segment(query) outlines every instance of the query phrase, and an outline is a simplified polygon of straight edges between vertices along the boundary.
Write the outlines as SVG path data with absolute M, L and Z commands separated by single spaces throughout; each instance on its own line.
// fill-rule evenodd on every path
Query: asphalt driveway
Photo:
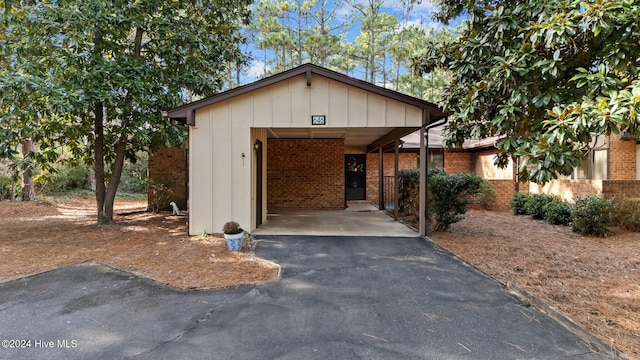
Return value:
M 593 348 L 546 315 L 506 292 L 496 283 L 456 260 L 435 251 L 429 243 L 418 238 L 280 236 L 262 236 L 257 239 L 256 255 L 283 264 L 282 278 L 265 284 L 213 291 L 182 292 L 134 275 L 95 264 L 81 264 L 18 280 L 0 284 L 0 359 L 474 359 L 601 359 L 609 357 L 594 352 Z

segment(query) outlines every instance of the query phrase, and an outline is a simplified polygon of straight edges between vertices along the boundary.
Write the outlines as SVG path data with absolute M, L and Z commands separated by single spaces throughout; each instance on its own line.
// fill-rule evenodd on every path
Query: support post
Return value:
M 379 201 L 378 208 L 379 210 L 383 210 L 385 209 L 384 198 L 384 166 L 383 155 L 384 155 L 382 146 L 380 146 L 378 150 L 378 154 L 379 180 L 379 192 L 378 197 Z
M 429 236 L 429 231 L 427 218 L 428 210 L 428 201 L 427 197 L 428 191 L 428 135 L 426 127 L 429 123 L 430 119 L 430 114 L 427 109 L 423 109 L 422 118 L 423 116 L 422 126 L 420 132 L 420 152 L 419 173 L 420 177 L 419 182 L 419 236 Z
M 397 220 L 399 216 L 399 177 L 399 139 L 396 139 L 394 143 L 395 154 L 394 161 L 394 207 L 393 214 L 395 219 Z

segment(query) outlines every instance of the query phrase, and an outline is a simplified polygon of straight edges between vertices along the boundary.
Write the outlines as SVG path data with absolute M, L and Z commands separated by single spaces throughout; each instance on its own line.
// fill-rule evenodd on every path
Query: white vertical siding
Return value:
M 367 127 L 367 120 L 368 116 L 367 111 L 367 92 L 361 89 L 350 87 L 348 93 L 348 127 Z
M 348 127 L 348 121 L 349 115 L 348 111 L 349 97 L 348 95 L 349 87 L 343 84 L 335 82 L 330 83 L 330 90 L 328 102 L 330 103 L 327 122 L 332 127 Z
M 209 112 L 196 112 L 196 126 L 190 127 L 189 134 L 189 225 L 189 234 L 198 234 L 204 230 L 208 232 L 213 232 L 212 222 L 213 182 L 212 184 L 213 175 L 212 160 L 211 155 L 213 151 L 212 143 L 211 139 L 212 135 L 212 121 L 210 121 Z
M 226 221 L 234 220 L 250 231 L 255 230 L 256 216 L 256 201 L 262 201 L 263 207 L 262 219 L 266 221 L 266 204 L 267 134 L 268 128 L 311 127 L 311 115 L 327 115 L 327 127 L 420 127 L 422 122 L 422 112 L 419 108 L 317 75 L 313 75 L 311 87 L 307 86 L 305 74 L 196 110 L 196 126 L 190 128 L 189 146 L 190 166 L 190 184 L 189 189 L 190 209 L 189 234 L 196 234 L 205 230 L 210 233 L 219 233 Z M 256 199 L 256 161 L 253 145 L 257 139 L 263 141 L 263 199 Z

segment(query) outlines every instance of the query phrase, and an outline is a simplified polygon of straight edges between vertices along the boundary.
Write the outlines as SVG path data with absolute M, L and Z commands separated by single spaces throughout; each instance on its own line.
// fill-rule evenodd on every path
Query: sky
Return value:
M 430 30 L 437 30 L 441 28 L 442 24 L 435 22 L 431 19 L 432 13 L 436 10 L 436 6 L 429 0 L 424 0 L 414 5 L 413 9 L 409 15 L 409 19 L 407 25 L 419 25 Z M 264 73 L 265 69 L 265 63 L 259 59 L 259 51 L 250 46 L 247 50 L 252 51 L 254 59 L 252 60 L 246 76 L 243 79 L 243 83 L 251 82 L 260 79 Z M 401 0 L 383 0 L 382 12 L 396 14 L 400 19 L 402 14 L 402 4 Z M 345 0 L 338 12 L 343 18 L 352 14 L 351 6 Z M 359 24 L 355 23 L 353 24 L 348 34 L 348 40 L 352 42 L 360 32 Z M 367 3 L 367 0 L 353 0 L 362 3 Z

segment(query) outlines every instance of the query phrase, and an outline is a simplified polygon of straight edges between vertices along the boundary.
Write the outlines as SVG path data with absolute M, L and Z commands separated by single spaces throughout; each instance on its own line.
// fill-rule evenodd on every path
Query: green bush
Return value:
M 543 206 L 544 219 L 550 223 L 556 225 L 569 225 L 571 222 L 572 206 L 559 200 L 557 201 L 553 201 L 548 203 Z
M 418 221 L 419 193 L 419 169 L 408 169 L 399 171 L 399 200 L 398 198 L 399 206 L 399 211 L 404 215 L 412 216 L 413 221 Z
M 549 203 L 560 200 L 557 196 L 544 194 L 532 194 L 528 199 L 525 205 L 526 214 L 532 215 L 534 219 L 540 220 L 544 219 L 544 206 Z
M 58 194 L 79 189 L 88 189 L 89 187 L 88 181 L 89 173 L 89 167 L 85 165 L 67 163 L 62 165 L 54 171 L 46 171 L 34 177 L 37 187 L 41 189 L 44 194 Z
M 510 206 L 514 215 L 523 215 L 527 214 L 526 205 L 530 197 L 531 197 L 531 193 L 527 192 L 515 192 L 510 201 Z
M 448 175 L 442 168 L 433 168 L 429 170 L 429 184 L 432 197 L 432 209 L 435 215 L 435 222 L 434 231 L 447 231 L 450 225 L 463 219 L 463 215 L 466 213 L 467 207 L 470 204 L 482 185 L 483 180 L 473 173 Z
M 0 200 L 5 199 L 10 199 L 11 197 L 12 187 L 13 181 L 10 176 L 2 175 L 0 175 Z M 18 187 L 16 184 L 16 191 Z
M 628 198 L 616 203 L 613 208 L 613 215 L 612 224 L 619 227 L 624 230 L 640 232 L 640 198 Z
M 125 161 L 118 189 L 119 195 L 126 194 L 139 194 L 146 193 L 147 189 L 147 184 L 148 156 L 146 152 L 138 153 L 138 157 L 135 163 L 129 160 Z
M 474 202 L 480 206 L 480 208 L 487 210 L 491 208 L 495 204 L 497 196 L 496 192 L 493 186 L 488 180 L 482 179 L 482 183 L 475 197 Z
M 573 231 L 586 235 L 605 236 L 608 231 L 608 227 L 612 219 L 612 201 L 601 197 L 593 196 L 588 196 L 583 198 L 577 198 L 572 215 L 572 225 Z

